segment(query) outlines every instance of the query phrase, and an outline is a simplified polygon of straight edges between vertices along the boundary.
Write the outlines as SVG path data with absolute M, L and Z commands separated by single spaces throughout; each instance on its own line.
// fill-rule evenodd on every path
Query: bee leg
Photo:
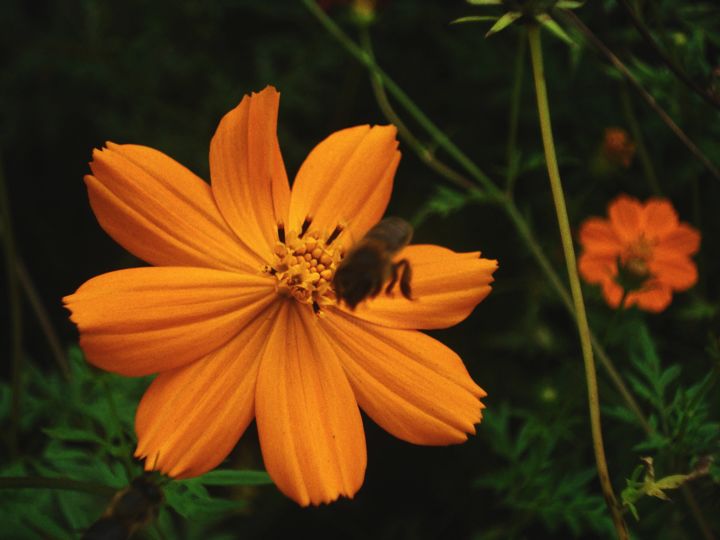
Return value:
M 390 295 L 398 280 L 399 276 L 398 269 L 400 265 L 399 263 L 395 264 L 395 263 L 391 265 L 391 279 L 385 289 L 385 294 Z
M 396 264 L 397 268 L 402 267 L 400 278 L 400 289 L 403 296 L 408 300 L 412 300 L 411 282 L 412 276 L 412 267 L 407 259 L 403 259 Z

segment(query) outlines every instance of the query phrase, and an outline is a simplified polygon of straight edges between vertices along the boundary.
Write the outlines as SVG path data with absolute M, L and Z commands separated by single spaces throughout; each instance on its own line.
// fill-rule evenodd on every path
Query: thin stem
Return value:
M 490 196 L 487 200 L 500 205 L 507 214 L 538 264 L 572 317 L 576 318 L 573 304 L 570 294 L 533 234 L 531 229 L 513 201 L 502 192 L 486 177 L 478 176 L 479 167 L 473 166 L 468 168 L 466 163 L 458 162 L 473 179 L 486 185 L 486 190 Z M 389 78 L 377 65 L 372 57 L 363 52 L 322 10 L 318 9 L 312 0 L 303 0 L 309 10 L 352 56 L 362 61 L 359 55 L 365 54 L 368 61 L 363 63 L 380 84 L 385 85 Z M 646 433 L 651 435 L 654 431 L 611 360 L 596 337 L 591 333 L 592 344 L 599 360 L 606 369 L 612 382 L 630 410 L 635 414 L 641 426 Z M 437 144 L 441 147 L 452 157 L 463 154 L 446 135 Z M 410 109 L 408 114 L 420 123 L 420 119 L 413 114 L 414 109 Z M 393 122 L 396 115 L 387 117 Z M 421 152 L 418 156 L 425 161 Z M 421 150 L 413 148 L 417 152 Z M 386 110 L 381 107 L 386 114 Z
M 633 138 L 646 181 L 652 193 L 659 196 L 662 195 L 662 190 L 658 181 L 650 156 L 644 143 L 644 139 L 640 126 L 633 109 L 629 93 L 625 84 L 622 84 L 620 96 L 622 108 Z
M 629 534 L 611 485 L 603 444 L 598 389 L 589 326 L 587 320 L 577 268 L 570 226 L 555 151 L 546 89 L 540 38 L 540 28 L 536 25 L 528 25 L 528 35 L 536 92 L 541 131 L 547 166 L 566 262 L 580 339 L 585 368 L 593 443 L 599 479 L 606 502 L 611 514 L 618 538 L 628 540 Z
M 532 231 L 512 200 L 502 199 L 503 206 L 521 237 L 525 242 L 541 269 L 568 311 L 575 320 L 577 317 L 573 301 L 570 294 L 562 282 L 558 274 L 540 246 Z M 606 352 L 601 342 L 591 331 L 590 335 L 593 347 L 598 359 L 606 370 L 613 384 L 628 407 L 633 412 L 644 431 L 650 436 L 655 431 L 648 421 L 639 405 L 625 383 L 616 367 Z
M 381 79 L 386 89 L 400 104 L 431 136 L 436 143 L 443 148 L 492 196 L 500 196 L 501 192 L 485 173 L 465 154 L 457 147 L 453 145 L 446 134 L 426 116 L 423 112 L 411 99 L 374 61 L 372 57 L 347 36 L 317 4 L 314 0 L 301 0 L 305 6 L 325 28 L 332 36 L 336 38 L 349 53 Z
M 36 288 L 32 280 L 22 259 L 18 256 L 16 259 L 16 269 L 18 280 L 47 340 L 56 363 L 66 379 L 70 379 L 70 370 L 68 361 L 61 345 L 57 334 L 52 324 L 49 316 L 41 301 Z
M 720 181 L 720 171 L 703 153 L 672 119 L 656 101 L 643 87 L 637 79 L 617 56 L 573 13 L 567 10 L 557 10 L 572 24 L 598 49 L 636 90 L 643 99 L 689 150 L 713 176 L 716 180 Z
M 681 491 L 686 502 L 691 512 L 694 517 L 701 532 L 705 540 L 714 540 L 715 536 L 702 511 L 694 495 L 691 487 L 684 483 L 681 487 Z
M 505 192 L 511 197 L 514 190 L 518 172 L 517 153 L 517 144 L 518 124 L 524 74 L 526 46 L 525 36 L 520 32 L 517 46 L 511 98 L 509 121 L 508 135 L 506 157 L 507 162 L 506 183 Z
M 3 164 L 0 158 L 0 224 L 2 231 L 9 304 L 11 343 L 12 381 L 11 430 L 9 435 L 10 451 L 13 457 L 17 456 L 19 449 L 19 440 L 20 422 L 22 411 L 22 396 L 23 390 L 22 379 L 23 363 L 21 343 L 22 339 L 21 300 L 17 281 L 16 264 L 17 259 L 13 231 L 9 199 L 5 180 Z
M 705 100 L 709 104 L 714 107 L 720 109 L 720 100 L 710 94 L 689 77 L 685 71 L 661 48 L 628 0 L 620 0 L 620 3 L 627 12 L 636 28 L 661 61 L 690 89 Z
M 415 152 L 425 164 L 449 181 L 460 187 L 470 191 L 479 192 L 477 185 L 472 181 L 437 159 L 433 153 L 409 130 L 392 106 L 385 91 L 382 80 L 375 71 L 370 70 L 370 77 L 371 86 L 379 107 L 387 119 L 397 127 L 399 135 Z M 375 63 L 374 54 L 368 28 L 361 24 L 360 29 L 361 42 L 364 50 Z
M 626 306 L 626 302 L 629 292 L 627 289 L 623 289 L 622 295 L 619 304 L 609 322 L 605 330 L 603 337 L 602 342 L 607 344 L 612 332 L 622 318 L 625 311 Z

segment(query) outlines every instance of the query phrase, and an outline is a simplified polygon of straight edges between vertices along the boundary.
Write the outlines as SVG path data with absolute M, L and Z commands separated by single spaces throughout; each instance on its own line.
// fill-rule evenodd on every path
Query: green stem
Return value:
M 507 196 L 486 177 L 477 175 L 479 170 L 476 166 L 468 167 L 458 162 L 473 179 L 485 185 L 490 196 L 487 200 L 500 205 L 515 226 L 519 234 L 572 317 L 576 318 L 572 300 L 570 294 L 534 236 L 528 224 L 511 198 Z M 368 61 L 363 63 L 381 86 L 387 83 L 389 78 L 376 64 L 373 58 L 357 46 L 353 42 L 312 0 L 303 0 L 308 9 L 352 56 L 362 61 L 360 57 L 364 54 Z M 596 337 L 591 333 L 592 342 L 598 358 L 606 369 L 612 382 L 629 408 L 636 416 L 645 433 L 652 434 L 654 431 L 611 360 Z M 463 154 L 448 137 L 444 136 L 440 141 L 434 141 L 452 157 Z M 427 163 L 427 159 L 436 160 L 433 154 L 423 152 L 423 147 L 413 147 L 420 159 Z M 414 107 L 406 107 L 409 111 L 410 116 L 420 123 L 420 119 L 413 114 Z M 388 119 L 393 122 L 399 117 L 393 110 Z M 387 109 L 381 106 L 383 111 L 387 116 Z M 471 193 L 477 192 L 477 188 L 472 188 Z M 400 95 L 405 95 L 403 91 Z
M 26 298 L 31 308 L 34 312 L 38 322 L 48 342 L 54 358 L 64 377 L 69 380 L 70 378 L 70 367 L 66 356 L 60 343 L 60 340 L 53 326 L 47 311 L 42 302 L 34 284 L 22 259 L 18 256 L 16 259 L 16 270 L 18 279 L 21 286 L 25 293 Z
M 370 76 L 371 86 L 379 107 L 387 119 L 397 127 L 399 135 L 413 150 L 425 164 L 452 183 L 471 192 L 479 192 L 477 185 L 473 182 L 447 165 L 439 161 L 435 156 L 412 132 L 401 119 L 392 106 L 385 91 L 382 80 L 375 71 L 370 70 Z M 361 42 L 364 50 L 373 61 L 373 66 L 375 61 L 372 45 L 367 25 L 360 25 Z
M 715 536 L 702 511 L 694 495 L 691 487 L 684 483 L 681 487 L 681 491 L 690 510 L 696 521 L 704 540 L 714 540 Z
M 643 170 L 644 176 L 652 193 L 658 196 L 662 196 L 662 190 L 658 181 L 650 156 L 644 143 L 644 139 L 640 126 L 633 109 L 629 93 L 625 84 L 622 84 L 621 94 L 620 94 L 623 111 L 636 147 L 638 156 Z
M 22 412 L 22 396 L 23 390 L 22 379 L 23 363 L 21 343 L 22 339 L 21 301 L 17 279 L 16 264 L 17 259 L 13 231 L 9 199 L 5 180 L 3 164 L 0 158 L 0 225 L 2 229 L 3 244 L 5 255 L 6 276 L 8 291 L 11 340 L 12 383 L 11 428 L 9 436 L 11 456 L 16 457 L 19 451 L 19 441 L 20 423 Z
M 513 86 L 511 98 L 506 158 L 507 162 L 506 183 L 505 193 L 511 198 L 513 192 L 518 173 L 517 152 L 517 139 L 519 115 L 525 64 L 526 44 L 525 38 L 523 34 L 519 32 L 519 37 L 516 54 L 516 59 L 513 80 Z
M 540 28 L 536 25 L 528 25 L 528 35 L 536 92 L 541 131 L 547 166 L 566 262 L 585 368 L 593 443 L 599 479 L 606 502 L 611 514 L 618 538 L 628 540 L 629 534 L 611 485 L 603 444 L 598 389 L 589 326 L 587 321 L 575 256 L 570 226 L 555 151 L 545 82 L 540 35 Z
M 622 295 L 619 304 L 607 326 L 605 330 L 602 342 L 607 344 L 612 332 L 622 318 L 625 311 L 627 297 L 629 293 L 628 289 L 623 289 Z
M 386 89 L 431 136 L 436 143 L 443 148 L 492 196 L 501 196 L 501 192 L 490 179 L 474 162 L 449 140 L 448 136 L 426 116 L 423 112 L 411 99 L 374 61 L 372 57 L 345 34 L 317 4 L 314 0 L 301 0 L 305 6 L 334 38 L 354 57 L 375 75 L 381 79 Z

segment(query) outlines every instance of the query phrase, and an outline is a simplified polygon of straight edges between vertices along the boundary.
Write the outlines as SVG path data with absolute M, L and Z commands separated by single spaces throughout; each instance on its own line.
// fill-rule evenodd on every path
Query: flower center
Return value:
M 653 244 L 644 237 L 642 235 L 638 240 L 627 246 L 624 252 L 618 260 L 618 274 L 615 280 L 624 290 L 628 292 L 640 290 L 646 288 L 648 281 L 652 276 L 648 266 L 648 262 L 652 255 L 653 249 Z
M 265 268 L 265 272 L 275 275 L 277 282 L 277 290 L 279 294 L 292 297 L 302 303 L 311 305 L 317 314 L 322 306 L 334 305 L 337 303 L 332 282 L 336 270 L 344 254 L 342 247 L 334 242 L 342 229 L 338 226 L 327 239 L 316 232 L 306 232 L 310 222 L 306 220 L 301 231 L 290 231 L 286 234 L 282 226 L 277 227 L 280 240 L 274 247 L 274 262 Z
M 641 236 L 637 241 L 629 246 L 624 258 L 624 267 L 630 272 L 640 277 L 647 277 L 649 273 L 647 263 L 652 254 L 652 245 L 648 240 Z

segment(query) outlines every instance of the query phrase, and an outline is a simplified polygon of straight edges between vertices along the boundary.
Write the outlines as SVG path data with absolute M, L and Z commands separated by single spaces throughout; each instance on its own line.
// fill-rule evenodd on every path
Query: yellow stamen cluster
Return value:
M 284 242 L 278 242 L 274 248 L 275 262 L 266 270 L 277 278 L 277 289 L 279 293 L 294 297 L 298 301 L 307 304 L 312 304 L 316 311 L 322 306 L 337 304 L 332 282 L 336 269 L 342 258 L 342 249 L 334 244 L 328 245 L 325 238 L 321 238 L 318 233 L 310 232 L 300 237 L 298 233 L 291 231 L 286 234 Z
M 653 247 L 651 243 L 644 237 L 640 237 L 636 242 L 629 247 L 623 262 L 626 269 L 637 276 L 642 277 L 649 275 L 649 270 L 647 265 L 648 261 L 652 255 Z

